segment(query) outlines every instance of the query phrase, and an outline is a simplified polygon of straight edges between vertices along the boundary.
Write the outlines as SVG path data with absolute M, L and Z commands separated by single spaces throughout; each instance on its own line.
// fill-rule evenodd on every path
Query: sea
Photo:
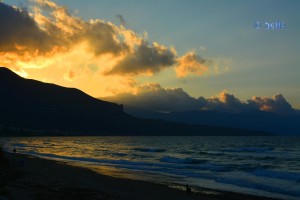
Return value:
M 11 152 L 15 146 L 18 153 L 26 154 L 49 159 L 59 160 L 72 165 L 79 165 L 93 170 L 99 173 L 115 177 L 149 181 L 179 188 L 187 184 L 196 192 L 204 188 L 208 188 L 285 199 L 295 200 L 300 198 L 300 137 L 233 137 L 229 136 L 221 137 L 204 137 L 200 136 L 192 137 L 135 137 L 131 136 L 121 137 L 110 136 L 106 137 L 98 136 L 90 137 L 32 137 L 0 138 L 0 143 L 6 151 Z

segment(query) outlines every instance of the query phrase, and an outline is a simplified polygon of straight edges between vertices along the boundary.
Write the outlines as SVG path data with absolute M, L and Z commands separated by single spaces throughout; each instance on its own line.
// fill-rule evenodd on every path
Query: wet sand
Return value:
M 240 199 L 247 200 L 266 200 L 271 198 L 221 191 L 214 190 L 205 188 L 201 188 L 201 192 L 197 193 L 187 194 L 186 192 L 163 185 L 141 181 L 117 178 L 99 174 L 91 170 L 84 168 L 75 166 L 71 166 L 62 162 L 51 160 L 43 159 L 31 156 L 18 154 L 14 155 L 10 153 L 4 153 L 9 160 L 10 165 L 5 167 L 1 167 L 1 171 L 0 200 L 5 199 L 28 200 L 34 199 L 49 200 L 63 199 L 64 200 L 80 200 L 90 199 L 111 200 L 115 199 L 122 200 L 187 200 L 191 199 L 212 200 L 236 200 Z

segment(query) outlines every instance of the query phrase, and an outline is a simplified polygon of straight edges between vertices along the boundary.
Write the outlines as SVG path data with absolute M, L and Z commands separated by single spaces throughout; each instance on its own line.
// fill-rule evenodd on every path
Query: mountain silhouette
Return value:
M 238 129 L 219 127 L 187 124 L 163 121 L 164 120 L 142 119 L 129 115 L 123 111 L 123 106 L 94 98 L 77 89 L 64 87 L 29 79 L 22 78 L 5 67 L 0 67 L 0 108 L 1 112 L 0 117 L 0 135 L 21 135 L 25 136 L 30 135 L 269 135 L 267 132 L 253 131 Z
M 147 119 L 158 119 L 172 122 L 192 124 L 199 125 L 204 125 L 217 126 L 237 128 L 243 129 L 264 131 L 276 134 L 277 135 L 295 135 L 295 136 L 300 134 L 300 112 L 296 111 L 292 114 L 282 115 L 275 113 L 257 110 L 248 111 L 239 113 L 222 112 L 213 110 L 193 110 L 177 112 L 164 113 L 160 112 L 156 112 L 140 108 L 124 105 L 124 111 L 134 116 Z

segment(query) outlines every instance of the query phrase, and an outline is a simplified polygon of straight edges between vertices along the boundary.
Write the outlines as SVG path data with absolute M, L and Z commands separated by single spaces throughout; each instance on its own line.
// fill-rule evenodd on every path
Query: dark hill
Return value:
M 13 134 L 20 135 L 60 135 L 64 134 L 73 135 L 263 135 L 267 134 L 266 132 L 250 131 L 239 129 L 184 124 L 168 122 L 160 120 L 140 119 L 127 114 L 123 110 L 123 106 L 94 98 L 77 89 L 71 88 L 67 88 L 52 84 L 45 83 L 34 80 L 26 79 L 20 77 L 8 69 L 0 66 L 0 92 L 1 96 L 0 101 L 0 133 L 3 135 L 9 135 Z
M 204 125 L 237 128 L 251 130 L 265 131 L 279 135 L 295 135 L 295 136 L 300 134 L 300 113 L 296 111 L 295 113 L 287 115 L 281 115 L 274 113 L 270 112 L 266 112 L 258 110 L 254 110 L 245 112 L 237 113 L 222 112 L 209 110 L 195 110 L 178 112 L 162 113 L 146 110 L 139 108 L 135 108 L 131 106 L 124 105 L 124 111 L 134 116 L 147 119 L 158 119 L 172 122 L 183 123 L 198 125 Z
M 12 127 L 18 127 L 39 129 L 60 130 L 88 130 L 102 127 L 101 130 L 111 130 L 113 120 L 121 120 L 127 116 L 123 111 L 122 106 L 116 104 L 103 101 L 94 98 L 77 89 L 63 87 L 52 84 L 48 84 L 37 81 L 22 78 L 5 68 L 0 68 L 0 90 L 1 98 L 0 102 L 1 116 L 0 115 L 1 124 Z

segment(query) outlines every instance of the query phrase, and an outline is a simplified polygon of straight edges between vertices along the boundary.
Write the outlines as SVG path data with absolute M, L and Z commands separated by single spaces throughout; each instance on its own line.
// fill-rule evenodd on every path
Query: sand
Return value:
M 5 156 L 9 159 L 10 165 L 5 167 L 1 166 L 0 200 L 4 199 L 29 200 L 33 199 L 50 200 L 62 199 L 63 200 L 82 200 L 89 199 L 111 200 L 115 199 L 130 200 L 185 200 L 193 199 L 210 200 L 220 200 L 227 199 L 233 200 L 237 199 L 250 200 L 266 200 L 272 198 L 261 197 L 243 194 L 215 190 L 203 188 L 200 193 L 193 193 L 189 195 L 184 191 L 172 188 L 165 185 L 158 184 L 141 181 L 117 178 L 112 177 L 99 174 L 91 170 L 82 167 L 72 166 L 62 162 L 51 160 L 43 159 L 31 156 L 19 154 L 15 155 L 5 152 Z

